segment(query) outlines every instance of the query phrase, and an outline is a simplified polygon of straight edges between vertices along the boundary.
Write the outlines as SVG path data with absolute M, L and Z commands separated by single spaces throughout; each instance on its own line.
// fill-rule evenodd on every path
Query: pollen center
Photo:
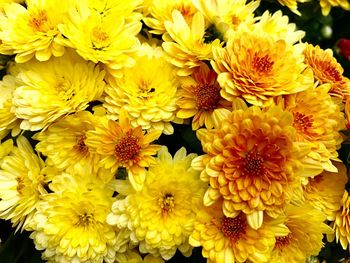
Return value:
M 281 249 L 287 246 L 291 243 L 291 236 L 292 238 L 291 234 L 286 235 L 288 236 L 280 237 L 276 237 L 276 241 L 275 246 L 276 248 Z
M 77 137 L 77 142 L 75 146 L 74 147 L 75 150 L 81 154 L 85 156 L 86 155 L 89 153 L 89 150 L 85 143 L 86 136 L 84 135 Z
M 94 49 L 99 50 L 100 50 L 108 45 L 107 41 L 109 40 L 109 35 L 99 27 L 94 27 L 92 30 L 92 36 L 91 36 L 93 44 L 92 42 L 92 44 Z
M 249 152 L 246 156 L 243 163 L 243 174 L 246 175 L 253 176 L 257 176 L 261 175 L 264 171 L 264 160 L 260 154 L 260 153 L 256 151 L 251 151 L 253 152 Z
M 221 230 L 225 237 L 232 239 L 231 240 L 231 241 L 236 242 L 240 237 L 246 233 L 247 222 L 245 218 L 240 215 L 238 217 L 232 218 L 225 217 L 222 219 L 221 226 Z
M 294 119 L 293 126 L 298 130 L 302 132 L 306 132 L 308 129 L 312 127 L 313 121 L 313 117 L 312 115 L 308 116 L 304 114 L 298 112 L 294 112 L 293 115 Z
M 332 80 L 337 81 L 341 81 L 342 79 L 340 72 L 333 66 L 328 62 L 327 63 L 325 69 L 326 76 L 327 74 Z
M 29 21 L 29 25 L 36 31 L 45 31 L 44 28 L 45 23 L 49 20 L 48 19 L 47 15 L 45 11 L 41 11 L 36 15 Z
M 163 214 L 171 212 L 174 206 L 174 196 L 172 194 L 168 193 L 165 194 L 159 198 L 158 202 L 161 208 Z
M 77 221 L 76 221 L 75 225 L 78 226 L 86 227 L 90 225 L 93 221 L 93 215 L 90 213 L 85 212 L 83 213 L 78 215 Z
M 220 100 L 220 90 L 216 85 L 208 84 L 202 84 L 204 85 L 199 85 L 196 87 L 194 92 L 196 96 L 196 100 L 198 109 L 209 110 L 215 109 L 217 106 Z
M 133 159 L 139 152 L 141 148 L 139 144 L 139 139 L 129 133 L 127 133 L 125 137 L 121 139 L 115 147 L 114 152 L 116 157 L 119 162 L 125 162 Z
M 255 55 L 253 61 L 253 67 L 257 72 L 262 73 L 267 73 L 271 72 L 272 68 L 274 63 L 268 55 L 261 57 L 256 54 Z

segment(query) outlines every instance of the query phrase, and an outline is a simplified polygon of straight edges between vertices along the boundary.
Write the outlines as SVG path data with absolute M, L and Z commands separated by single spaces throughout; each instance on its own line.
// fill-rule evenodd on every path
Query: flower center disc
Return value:
M 209 84 L 201 84 L 203 85 L 199 85 L 195 88 L 195 92 L 197 100 L 197 107 L 200 109 L 208 110 L 215 109 L 217 106 L 221 97 L 220 96 L 220 90 L 217 86 Z
M 245 218 L 239 215 L 238 217 L 232 218 L 225 217 L 222 219 L 221 226 L 221 230 L 225 237 L 232 239 L 230 240 L 234 242 L 235 242 L 246 232 L 247 222 Z
M 257 72 L 262 73 L 267 73 L 271 72 L 272 68 L 272 67 L 274 63 L 268 55 L 266 55 L 262 57 L 255 55 L 253 61 L 253 67 Z
M 138 138 L 130 134 L 128 134 L 123 138 L 122 138 L 116 146 L 114 152 L 117 159 L 121 162 L 125 162 L 131 160 L 137 155 L 141 148 Z
M 243 174 L 246 175 L 253 176 L 257 176 L 261 175 L 264 171 L 264 160 L 261 156 L 259 152 L 253 151 L 255 152 L 249 152 L 246 156 L 243 163 Z

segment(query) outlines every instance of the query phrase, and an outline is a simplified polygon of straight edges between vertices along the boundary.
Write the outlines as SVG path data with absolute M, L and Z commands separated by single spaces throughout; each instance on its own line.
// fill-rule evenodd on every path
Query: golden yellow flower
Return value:
M 12 111 L 12 103 L 13 93 L 17 86 L 15 82 L 17 80 L 13 76 L 9 75 L 5 75 L 0 82 L 0 94 L 1 92 L 0 101 L 0 132 L 3 132 L 4 136 L 10 131 L 13 138 L 19 134 L 20 130 L 19 126 L 21 121 L 17 119 L 16 115 Z
M 98 263 L 105 262 L 114 263 L 116 252 L 123 252 L 127 249 L 127 245 L 129 241 L 129 233 L 124 230 L 120 230 L 107 224 L 106 219 L 114 200 L 113 195 L 114 191 L 108 187 L 95 177 L 84 174 L 71 174 L 63 173 L 54 178 L 50 188 L 53 192 L 43 196 L 42 201 L 39 205 L 36 214 L 34 215 L 32 224 L 34 229 L 30 236 L 33 240 L 38 250 L 44 250 L 41 257 L 49 262 L 83 262 Z
M 347 170 L 344 164 L 340 162 L 334 162 L 334 165 L 338 168 L 338 173 L 330 172 L 325 171 L 319 175 L 308 179 L 308 184 L 303 187 L 305 200 L 310 204 L 321 211 L 327 216 L 327 220 L 331 221 L 335 221 L 335 214 L 340 208 L 340 202 L 343 195 L 345 185 L 348 180 L 347 174 Z
M 227 217 L 223 215 L 220 202 L 212 206 L 199 212 L 195 224 L 194 230 L 190 237 L 190 244 L 196 247 L 203 246 L 202 253 L 203 257 L 208 258 L 207 262 L 223 263 L 246 262 L 246 260 L 253 262 L 268 262 L 271 251 L 275 243 L 275 234 L 284 235 L 288 233 L 286 228 L 280 225 L 278 220 L 275 222 L 264 223 L 258 230 L 251 228 L 247 222 L 246 216 L 242 213 L 234 218 Z
M 23 119 L 20 125 L 21 129 L 34 131 L 47 128 L 52 123 L 62 117 L 70 113 L 82 111 L 87 108 L 89 102 L 100 99 L 105 87 L 104 77 L 105 73 L 99 66 L 91 62 L 88 62 L 81 58 L 73 52 L 67 52 L 64 56 L 57 58 L 53 58 L 46 62 L 40 62 L 33 60 L 23 64 L 18 64 L 16 70 L 16 78 L 19 87 L 15 89 L 13 96 L 13 103 L 17 118 Z
M 216 47 L 220 46 L 220 40 L 216 39 L 210 43 L 206 43 L 205 36 L 206 25 L 204 16 L 200 12 L 196 12 L 193 16 L 191 23 L 188 23 L 181 12 L 177 10 L 173 10 L 172 17 L 172 21 L 165 21 L 164 24 L 168 34 L 163 36 L 165 41 L 162 46 L 169 58 L 170 62 L 178 68 L 177 74 L 181 76 L 187 76 L 191 74 L 196 67 L 200 66 L 203 60 L 208 60 L 212 59 L 212 47 L 216 46 Z
M 179 109 L 176 116 L 183 119 L 193 117 L 192 122 L 192 129 L 196 130 L 205 124 L 208 129 L 213 128 L 214 123 L 218 123 L 228 115 L 232 108 L 232 104 L 221 97 L 220 92 L 220 87 L 216 79 L 218 75 L 204 63 L 197 67 L 191 76 L 180 78 L 181 86 L 179 92 L 180 98 L 177 102 Z
M 143 18 L 143 20 L 147 26 L 151 28 L 150 33 L 157 34 L 162 34 L 166 33 L 164 22 L 172 20 L 172 14 L 173 10 L 178 10 L 182 14 L 186 21 L 190 24 L 194 15 L 197 11 L 191 0 L 174 0 L 170 1 L 158 0 L 153 0 L 151 4 L 148 8 L 149 13 L 150 13 L 148 17 Z
M 218 0 L 214 1 L 198 0 L 192 0 L 194 4 L 204 15 L 209 24 L 209 28 L 211 28 L 214 32 L 216 31 L 226 39 L 228 30 L 236 30 L 242 25 L 252 25 L 255 21 L 254 15 L 254 11 L 259 7 L 260 1 L 252 1 L 248 3 L 246 0 Z
M 33 136 L 33 139 L 40 141 L 36 145 L 36 150 L 37 150 L 47 157 L 47 163 L 63 170 L 72 166 L 80 166 L 86 168 L 90 166 L 94 169 L 98 168 L 98 164 L 100 160 L 101 156 L 95 153 L 91 153 L 88 146 L 85 143 L 87 131 L 93 130 L 98 123 L 99 118 L 86 111 L 82 111 L 75 114 L 67 116 L 54 123 L 46 130 Z
M 62 37 L 58 30 L 58 26 L 66 15 L 71 1 L 49 0 L 40 1 L 34 0 L 26 0 L 26 7 L 17 3 L 12 3 L 4 6 L 3 13 L 0 18 L 0 53 L 8 55 L 16 55 L 15 60 L 20 63 L 27 62 L 33 57 L 41 61 L 47 61 L 52 55 L 56 57 L 62 56 L 65 51 L 65 47 L 56 41 Z
M 299 206 L 290 205 L 287 207 L 285 224 L 288 228 L 290 232 L 285 236 L 277 236 L 275 246 L 271 254 L 270 263 L 305 262 L 308 257 L 314 255 L 318 255 L 318 254 L 323 246 L 323 234 L 327 234 L 332 233 L 332 229 L 324 223 L 326 216 L 320 211 L 306 203 Z
M 172 134 L 174 130 L 170 122 L 177 121 L 175 117 L 177 108 L 176 103 L 179 97 L 177 93 L 178 81 L 174 72 L 174 68 L 165 58 L 161 48 L 153 48 L 144 44 L 135 58 L 136 62 L 135 66 L 131 68 L 123 69 L 122 78 L 109 78 L 110 86 L 107 85 L 104 106 L 107 110 L 107 114 L 117 120 L 122 109 L 128 112 L 132 127 L 140 126 L 146 130 L 158 130 L 166 134 Z
M 149 254 L 142 258 L 140 254 L 136 251 L 130 250 L 125 251 L 127 252 L 121 253 L 117 253 L 115 263 L 164 263 L 164 261 L 162 258 L 158 257 L 154 257 L 153 255 Z
M 344 250 L 348 249 L 350 241 L 350 200 L 349 195 L 347 190 L 344 190 L 342 198 L 340 202 L 340 208 L 336 213 L 335 221 L 332 224 L 333 229 L 335 233 L 327 236 L 327 240 L 331 240 L 335 237 L 333 236 L 335 235 L 336 241 L 336 242 L 341 244 L 341 245 Z
M 200 140 L 205 154 L 193 160 L 192 165 L 195 169 L 201 171 L 201 179 L 210 184 L 204 198 L 204 204 L 208 206 L 213 204 L 221 195 L 223 199 L 223 211 L 226 217 L 236 217 L 241 211 L 246 214 L 249 225 L 256 230 L 263 224 L 264 212 L 275 218 L 282 213 L 286 205 L 290 200 L 295 187 L 300 187 L 300 176 L 312 176 L 320 173 L 323 169 L 316 164 L 302 164 L 303 157 L 310 151 L 308 145 L 302 142 L 295 142 L 296 137 L 295 130 L 292 126 L 293 118 L 291 114 L 284 111 L 279 107 L 272 107 L 265 111 L 260 110 L 260 108 L 254 106 L 244 110 L 235 110 L 229 116 L 213 129 L 201 129 L 197 131 L 197 136 Z
M 338 170 L 332 164 L 331 160 L 339 161 L 337 151 L 340 147 L 344 137 L 339 132 L 345 128 L 344 114 L 342 113 L 341 102 L 340 98 L 332 98 L 328 93 L 330 89 L 330 85 L 325 84 L 315 88 L 313 87 L 298 93 L 285 96 L 283 100 L 284 105 L 284 109 L 292 113 L 294 118 L 293 125 L 297 132 L 297 141 L 310 142 L 311 151 L 308 155 L 308 157 L 321 164 L 324 169 L 328 171 L 335 172 Z
M 279 10 L 273 14 L 266 10 L 261 16 L 257 18 L 258 22 L 251 26 L 250 29 L 257 31 L 262 31 L 270 35 L 276 40 L 282 39 L 286 41 L 287 43 L 294 44 L 301 41 L 301 39 L 305 36 L 305 32 L 301 30 L 296 30 L 296 24 L 292 23 L 289 23 L 289 16 L 285 15 Z
M 305 2 L 308 0 L 278 0 L 278 2 L 282 5 L 287 7 L 293 12 L 296 14 L 301 16 L 301 14 L 298 10 L 298 2 Z
M 319 82 L 320 84 L 327 83 L 331 84 L 332 88 L 331 87 L 330 93 L 335 96 L 339 96 L 343 98 L 349 96 L 350 88 L 350 80 L 342 75 L 344 71 L 341 65 L 337 61 L 334 57 L 331 49 L 322 50 L 318 45 L 314 46 L 310 44 L 307 44 L 304 51 L 305 58 L 305 62 L 312 70 L 314 74 L 315 80 Z
M 141 2 L 140 0 L 128 0 L 114 1 L 110 0 L 96 1 L 91 1 L 77 1 L 77 4 L 70 9 L 69 18 L 64 21 L 58 28 L 67 39 L 61 40 L 62 44 L 68 45 L 76 49 L 77 53 L 85 59 L 93 61 L 94 63 L 101 62 L 107 65 L 108 71 L 113 74 L 118 75 L 119 70 L 125 66 L 131 67 L 135 62 L 130 55 L 137 50 L 139 42 L 136 36 L 140 31 L 142 26 L 140 20 L 142 15 L 134 11 L 138 8 Z
M 221 95 L 227 100 L 232 101 L 234 97 L 241 96 L 249 103 L 258 106 L 268 106 L 272 104 L 275 96 L 294 93 L 307 89 L 313 82 L 313 78 L 311 70 L 306 70 L 306 66 L 303 62 L 304 58 L 302 54 L 303 48 L 299 45 L 293 46 L 282 39 L 278 40 L 266 33 L 257 31 L 249 32 L 242 30 L 234 34 L 228 41 L 224 48 L 213 48 L 214 59 L 212 62 L 213 69 L 218 73 L 218 82 L 222 88 Z
M 145 134 L 140 126 L 132 128 L 125 112 L 122 112 L 119 117 L 119 122 L 101 118 L 98 125 L 95 125 L 95 129 L 87 131 L 86 134 L 85 144 L 88 146 L 92 153 L 96 153 L 101 155 L 100 165 L 105 167 L 107 169 L 111 169 L 113 174 L 119 167 L 124 167 L 127 169 L 129 179 L 133 187 L 138 191 L 142 189 L 146 174 L 146 167 L 156 162 L 155 161 L 153 156 L 161 148 L 158 145 L 150 144 L 160 136 L 161 132 L 156 130 Z
M 202 207 L 202 200 L 206 185 L 199 178 L 199 173 L 191 168 L 191 161 L 197 155 L 193 154 L 187 155 L 185 148 L 182 148 L 172 157 L 165 146 L 158 153 L 158 157 L 155 164 L 150 167 L 146 174 L 146 180 L 143 188 L 140 192 L 136 192 L 131 189 L 128 182 L 124 181 L 119 182 L 118 192 L 126 195 L 125 199 L 117 200 L 112 207 L 112 213 L 107 217 L 107 222 L 118 227 L 127 228 L 131 231 L 131 241 L 139 244 L 140 253 L 150 253 L 156 256 L 160 255 L 163 258 L 167 260 L 173 256 L 178 248 L 185 256 L 190 256 L 192 248 L 188 243 L 188 239 L 193 230 L 195 217 L 197 213 Z
M 1 219 L 10 220 L 17 229 L 23 229 L 30 230 L 29 223 L 33 220 L 33 216 L 41 199 L 44 194 L 48 194 L 45 188 L 49 180 L 49 176 L 46 175 L 47 170 L 42 159 L 34 153 L 30 143 L 22 136 L 17 138 L 17 147 L 12 147 L 12 139 L 0 145 L 3 157 L 7 152 L 9 155 L 2 158 L 0 162 L 0 215 Z
M 322 12 L 323 15 L 326 16 L 329 14 L 332 7 L 340 7 L 346 10 L 350 10 L 350 4 L 348 0 L 320 0 L 320 4 Z
M 0 0 L 0 10 L 4 10 L 3 9 L 6 4 L 13 3 L 22 3 L 20 4 L 24 3 L 24 0 Z

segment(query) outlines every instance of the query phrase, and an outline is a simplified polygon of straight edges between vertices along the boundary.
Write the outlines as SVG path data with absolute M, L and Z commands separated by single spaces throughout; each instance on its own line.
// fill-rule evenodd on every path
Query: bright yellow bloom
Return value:
M 51 123 L 68 114 L 81 111 L 87 108 L 89 102 L 100 99 L 105 87 L 104 77 L 105 73 L 99 66 L 91 62 L 87 62 L 72 52 L 66 52 L 65 55 L 59 58 L 53 58 L 46 62 L 40 62 L 33 60 L 23 64 L 17 65 L 16 72 L 16 78 L 19 83 L 19 87 L 14 91 L 13 98 L 13 104 L 15 108 L 15 113 L 18 118 L 23 119 L 20 125 L 21 129 L 34 131 L 47 128 Z
M 10 75 L 5 75 L 0 82 L 0 94 L 1 92 L 0 100 L 0 132 L 3 132 L 4 136 L 11 131 L 11 135 L 14 137 L 18 135 L 20 131 L 19 125 L 21 121 L 17 119 L 16 115 L 12 111 L 12 103 L 13 93 L 16 88 L 15 78 Z
M 204 16 L 200 12 L 194 13 L 191 23 L 187 22 L 182 14 L 178 10 L 174 10 L 172 14 L 172 21 L 165 21 L 165 27 L 169 36 L 165 36 L 165 41 L 162 46 L 169 58 L 170 62 L 178 68 L 177 74 L 181 76 L 187 76 L 191 74 L 196 67 L 200 66 L 203 60 L 208 60 L 212 59 L 212 46 L 220 47 L 220 40 L 216 39 L 210 43 L 206 43 L 205 36 L 205 29 L 206 29 Z
M 300 45 L 293 46 L 282 39 L 278 40 L 266 33 L 262 32 L 247 32 L 242 30 L 234 34 L 228 41 L 225 48 L 214 48 L 213 52 L 214 56 L 212 63 L 213 68 L 218 74 L 218 82 L 222 88 L 221 95 L 227 100 L 232 101 L 234 97 L 242 96 L 248 103 L 259 106 L 268 106 L 272 104 L 275 96 L 295 93 L 304 90 L 312 85 L 313 79 L 311 70 L 306 70 L 306 66 L 303 62 L 304 58 L 302 54 L 303 50 Z
M 301 30 L 296 30 L 296 24 L 292 23 L 289 23 L 289 16 L 285 15 L 279 10 L 272 14 L 268 11 L 265 11 L 261 16 L 257 18 L 259 21 L 250 27 L 251 30 L 262 31 L 270 35 L 276 40 L 282 39 L 286 41 L 287 43 L 294 44 L 300 41 L 305 36 L 305 32 Z
M 312 87 L 304 91 L 294 94 L 288 95 L 284 97 L 284 109 L 292 113 L 294 118 L 293 125 L 297 132 L 297 141 L 310 142 L 311 151 L 308 156 L 315 161 L 320 163 L 325 170 L 333 172 L 337 171 L 336 167 L 333 166 L 331 160 L 339 161 L 337 150 L 340 148 L 343 138 L 339 131 L 345 129 L 344 115 L 340 106 L 342 101 L 338 98 L 333 98 L 328 94 L 331 85 L 322 85 L 316 88 Z M 339 103 L 335 103 L 337 99 L 340 100 Z
M 186 257 L 191 254 L 192 248 L 188 243 L 188 239 L 193 230 L 193 226 L 196 215 L 198 211 L 202 206 L 202 200 L 206 185 L 199 178 L 199 173 L 191 168 L 191 161 L 197 155 L 193 154 L 186 155 L 186 149 L 182 148 L 172 157 L 165 146 L 159 152 L 155 164 L 150 166 L 146 174 L 146 179 L 142 191 L 136 192 L 128 187 L 128 182 L 122 181 L 117 191 L 127 195 L 125 199 L 117 200 L 112 207 L 112 213 L 107 217 L 107 222 L 118 227 L 130 228 L 132 241 L 140 243 L 139 248 L 141 253 L 150 253 L 156 256 L 160 255 L 167 260 L 173 256 L 178 248 Z
M 24 3 L 24 0 L 0 0 L 0 10 L 4 10 L 3 9 L 6 4 L 13 3 L 22 3 L 20 4 Z
M 323 246 L 323 234 L 332 233 L 331 228 L 324 223 L 326 216 L 320 211 L 307 204 L 303 204 L 300 206 L 296 206 L 290 205 L 287 207 L 285 224 L 290 231 L 288 235 L 276 237 L 276 243 L 271 255 L 270 263 L 305 262 L 308 257 L 314 255 L 318 255 L 318 254 Z
M 350 95 L 350 80 L 342 75 L 344 71 L 341 65 L 337 61 L 334 57 L 331 49 L 322 50 L 319 46 L 314 46 L 310 44 L 307 44 L 304 51 L 305 58 L 305 62 L 312 70 L 314 74 L 315 80 L 321 84 L 328 83 L 332 85 L 330 92 L 332 95 L 339 96 L 343 98 Z
M 226 38 L 226 34 L 228 30 L 236 30 L 242 25 L 252 25 L 255 21 L 254 15 L 254 11 L 259 7 L 260 1 L 252 1 L 246 4 L 247 0 L 217 0 L 213 1 L 201 0 L 192 0 L 195 6 L 202 12 L 209 23 L 209 27 L 215 31 L 213 32 L 218 31 L 218 33 Z
M 10 154 L 4 157 L 0 163 L 0 215 L 1 219 L 10 220 L 16 229 L 30 229 L 27 225 L 33 220 L 33 216 L 41 199 L 44 194 L 47 194 L 45 187 L 49 181 L 49 177 L 46 175 L 47 170 L 42 159 L 34 153 L 30 143 L 23 137 L 19 137 L 16 142 L 18 147 L 12 147 L 12 140 L 6 142 L 0 145 L 1 149 L 0 152 L 6 152 Z
M 66 50 L 61 44 L 57 42 L 62 36 L 58 30 L 58 26 L 66 15 L 71 1 L 49 0 L 37 1 L 39 0 L 26 0 L 27 8 L 17 3 L 8 4 L 4 6 L 3 14 L 0 17 L 0 53 L 9 55 L 16 54 L 15 60 L 20 63 L 27 62 L 33 57 L 41 61 L 47 61 L 52 55 L 56 57 L 62 56 Z
M 254 262 L 268 262 L 269 256 L 275 242 L 275 234 L 286 235 L 287 233 L 285 227 L 281 226 L 276 222 L 265 223 L 257 230 L 250 227 L 244 214 L 240 213 L 237 217 L 233 218 L 226 217 L 222 212 L 220 202 L 208 208 L 199 212 L 195 224 L 194 230 L 190 237 L 190 244 L 196 247 L 203 246 L 202 253 L 203 257 L 208 258 L 207 263 L 223 263 L 246 262 L 246 260 Z
M 296 14 L 301 16 L 301 14 L 298 10 L 297 6 L 298 2 L 305 2 L 308 0 L 278 0 L 278 2 L 282 5 L 287 7 L 293 12 Z
M 334 162 L 334 165 L 338 168 L 338 173 L 334 173 L 325 171 L 319 175 L 308 179 L 308 184 L 302 188 L 304 188 L 304 196 L 306 201 L 316 208 L 323 212 L 327 216 L 327 220 L 331 221 L 335 221 L 335 214 L 340 208 L 340 202 L 343 195 L 345 185 L 348 180 L 347 174 L 347 170 L 344 164 L 340 162 Z
M 164 261 L 162 258 L 153 256 L 154 255 L 149 254 L 147 255 L 142 259 L 141 255 L 137 252 L 132 250 L 128 250 L 124 253 L 117 253 L 115 263 L 164 263 Z
M 106 218 L 114 200 L 113 195 L 114 191 L 109 188 L 95 177 L 84 174 L 71 174 L 63 173 L 53 179 L 50 187 L 53 192 L 43 197 L 33 218 L 33 224 L 35 231 L 29 236 L 34 240 L 37 250 L 44 250 L 42 254 L 43 259 L 49 262 L 82 262 L 99 263 L 104 262 L 113 263 L 114 261 L 116 252 L 124 252 L 129 241 L 128 232 L 112 227 L 106 223 Z
M 144 130 L 158 130 L 166 134 L 172 134 L 174 130 L 170 122 L 176 121 L 175 116 L 177 107 L 176 103 L 179 97 L 177 93 L 178 81 L 174 72 L 174 67 L 165 59 L 164 54 L 160 48 L 153 48 L 145 44 L 140 49 L 137 57 L 135 57 L 136 63 L 135 67 L 124 69 L 122 74 L 122 78 L 109 78 L 111 86 L 107 86 L 104 106 L 107 110 L 109 115 L 114 119 L 119 118 L 120 111 L 123 109 L 128 112 L 131 123 L 133 127 L 141 126 Z
M 39 141 L 36 146 L 36 150 L 37 150 L 47 157 L 47 163 L 63 170 L 72 166 L 80 166 L 86 168 L 90 166 L 92 169 L 96 169 L 100 160 L 100 155 L 95 153 L 91 153 L 88 146 L 85 143 L 87 131 L 93 130 L 98 123 L 98 117 L 97 117 L 86 111 L 82 111 L 75 114 L 67 116 L 54 123 L 46 130 L 33 136 L 34 139 Z
M 344 250 L 348 249 L 350 242 L 350 198 L 347 190 L 344 190 L 342 198 L 340 202 L 340 208 L 336 213 L 336 217 L 334 222 L 332 223 L 333 229 L 335 233 L 336 242 L 341 244 L 341 245 Z M 326 239 L 330 240 L 334 238 L 334 233 L 333 235 L 328 235 Z
M 156 130 L 145 134 L 140 126 L 132 128 L 125 112 L 119 116 L 119 122 L 101 118 L 98 125 L 96 125 L 94 130 L 87 131 L 85 143 L 88 146 L 92 153 L 96 153 L 101 155 L 100 165 L 103 166 L 107 169 L 111 169 L 113 174 L 119 167 L 124 167 L 128 170 L 129 179 L 133 187 L 138 191 L 142 189 L 146 174 L 146 167 L 156 162 L 155 161 L 153 156 L 161 147 L 157 145 L 149 144 L 160 137 L 161 132 Z
M 142 15 L 134 12 L 141 2 L 140 0 L 108 0 L 98 1 L 78 0 L 76 6 L 70 9 L 69 17 L 59 28 L 62 33 L 67 39 L 61 42 L 76 49 L 77 53 L 85 59 L 93 61 L 94 63 L 101 62 L 107 65 L 108 70 L 113 74 L 118 75 L 118 71 L 125 66 L 131 67 L 135 61 L 131 58 L 131 54 L 137 50 L 139 42 L 136 36 L 140 31 L 142 26 L 140 20 Z
M 191 76 L 180 78 L 181 88 L 179 91 L 180 98 L 177 102 L 178 107 L 180 108 L 177 113 L 177 117 L 184 119 L 192 117 L 192 129 L 196 130 L 205 124 L 208 129 L 213 128 L 214 123 L 218 123 L 228 115 L 232 108 L 232 104 L 221 97 L 220 92 L 220 87 L 216 79 L 218 75 L 206 65 L 203 63 L 196 69 Z
M 193 16 L 197 11 L 191 0 L 174 0 L 170 1 L 158 0 L 153 0 L 151 4 L 148 8 L 149 13 L 150 13 L 149 17 L 142 18 L 147 26 L 151 28 L 150 33 L 157 34 L 164 34 L 166 31 L 164 23 L 166 21 L 172 21 L 172 14 L 173 10 L 178 10 L 183 16 L 188 23 L 191 24 Z
M 285 206 L 290 200 L 295 186 L 300 188 L 300 176 L 312 176 L 320 173 L 323 169 L 317 165 L 309 164 L 307 166 L 302 163 L 303 158 L 309 151 L 308 145 L 302 142 L 295 142 L 296 137 L 295 130 L 292 126 L 293 118 L 291 114 L 284 111 L 279 107 L 272 107 L 265 112 L 254 106 L 244 110 L 235 110 L 229 116 L 213 129 L 201 129 L 197 131 L 197 136 L 200 140 L 205 154 L 193 160 L 192 165 L 195 169 L 201 171 L 201 179 L 210 184 L 204 198 L 204 204 L 208 206 L 213 204 L 221 195 L 223 199 L 223 211 L 226 217 L 235 217 L 242 211 L 246 214 L 249 225 L 257 230 L 262 224 L 265 211 L 269 216 L 276 217 L 283 212 Z
M 322 12 L 323 15 L 326 16 L 329 14 L 332 7 L 338 7 L 338 6 L 346 10 L 350 10 L 350 2 L 347 0 L 320 0 L 320 4 Z

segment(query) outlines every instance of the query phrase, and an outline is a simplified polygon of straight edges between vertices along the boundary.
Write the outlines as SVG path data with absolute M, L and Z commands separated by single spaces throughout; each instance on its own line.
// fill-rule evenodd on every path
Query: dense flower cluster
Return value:
M 347 137 L 346 128 L 350 129 L 350 82 L 331 51 L 302 41 L 305 32 L 298 30 L 280 10 L 274 13 L 267 11 L 260 16 L 254 15 L 260 1 L 232 0 L 170 0 L 40 0 L 0 1 L 0 54 L 13 56 L 0 83 L 0 219 L 9 220 L 17 230 L 31 231 L 30 237 L 46 262 L 139 263 L 160 263 L 173 258 L 177 252 L 189 257 L 195 247 L 202 247 L 202 255 L 208 263 L 261 262 L 304 262 L 321 251 L 324 235 L 340 243 L 345 250 L 350 247 L 350 199 L 345 186 L 348 181 L 346 167 L 339 158 L 338 151 Z M 181 145 L 186 134 L 177 134 L 184 127 L 196 136 L 202 148 L 195 153 L 183 147 L 174 150 L 168 141 Z M 348 0 L 321 0 L 322 13 L 328 14 L 332 5 L 350 9 Z M 297 1 L 278 1 L 298 14 Z

